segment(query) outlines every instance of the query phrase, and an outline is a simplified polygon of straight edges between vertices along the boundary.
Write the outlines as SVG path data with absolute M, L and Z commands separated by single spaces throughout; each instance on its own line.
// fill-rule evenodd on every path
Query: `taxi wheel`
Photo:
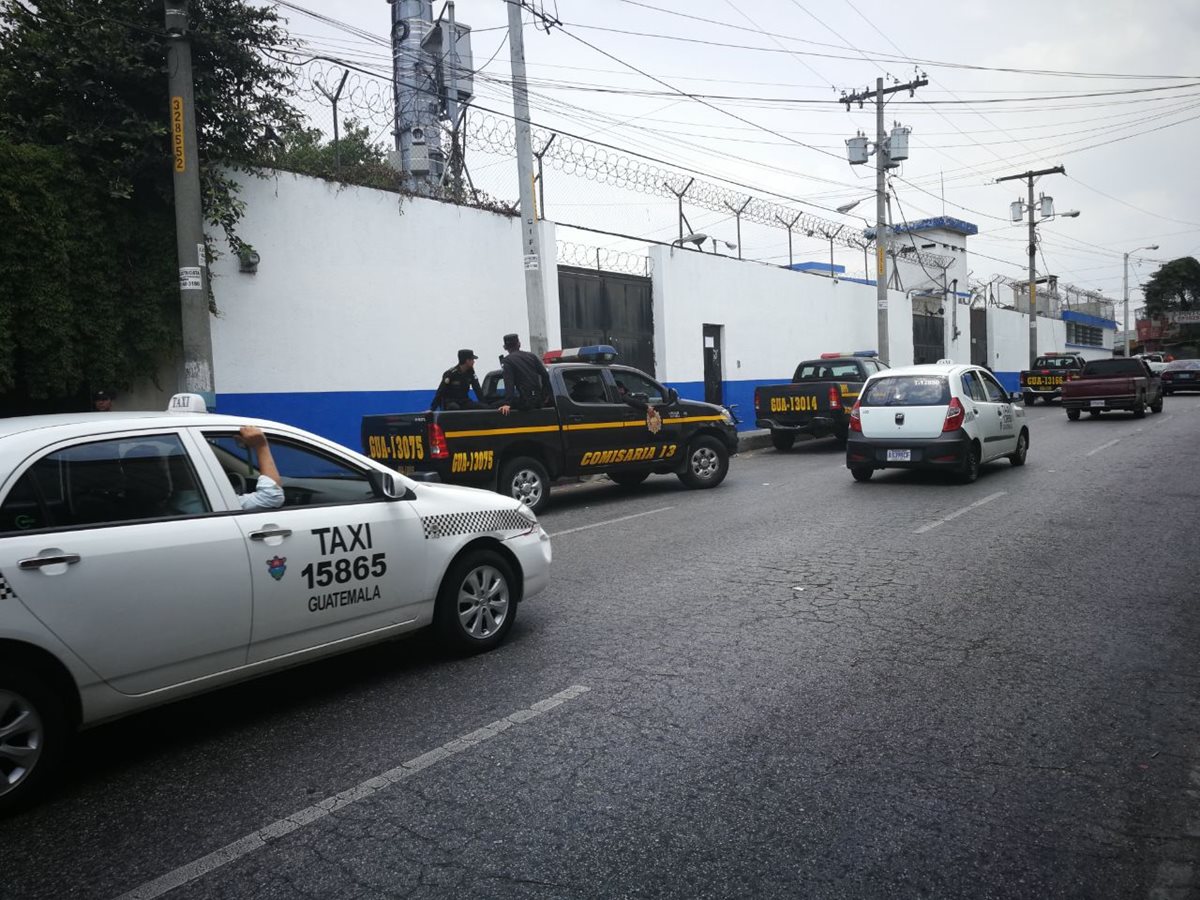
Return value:
M 26 673 L 0 671 L 0 816 L 16 810 L 28 804 L 51 778 L 63 753 L 68 733 L 66 717 L 62 704 L 52 690 L 36 677 Z
M 1071 421 L 1077 421 L 1080 417 L 1080 409 L 1067 409 L 1066 412 L 1067 418 Z
M 702 436 L 697 438 L 690 444 L 687 455 L 686 468 L 677 475 L 685 486 L 695 489 L 702 489 L 715 487 L 723 481 L 728 471 L 729 455 L 725 447 L 716 439 L 709 436 Z
M 455 562 L 447 574 L 440 589 L 434 615 L 435 625 L 445 646 L 454 653 L 470 654 L 491 650 L 503 641 L 512 624 L 519 598 L 519 590 L 509 562 L 496 551 L 482 549 L 469 552 Z
M 606 472 L 608 478 L 616 484 L 625 487 L 634 487 L 643 483 L 649 476 L 650 472 Z
M 549 499 L 550 491 L 549 476 L 544 466 L 536 459 L 529 457 L 519 457 L 511 460 L 504 467 L 501 473 L 498 491 L 522 502 L 534 512 L 539 513 L 544 509 Z
M 786 451 L 791 449 L 795 442 L 795 434 L 793 433 L 772 430 L 770 434 L 772 443 L 776 450 L 781 451 Z
M 1027 432 L 1023 429 L 1019 436 L 1015 451 L 1008 457 L 1013 466 L 1023 466 L 1026 460 L 1029 441 Z
M 968 484 L 973 483 L 977 480 L 980 469 L 980 449 L 975 446 L 971 446 L 964 458 L 959 474 L 959 479 L 961 483 Z
M 864 483 L 870 481 L 873 475 L 874 469 L 870 467 L 855 467 L 850 470 L 853 477 L 856 482 Z

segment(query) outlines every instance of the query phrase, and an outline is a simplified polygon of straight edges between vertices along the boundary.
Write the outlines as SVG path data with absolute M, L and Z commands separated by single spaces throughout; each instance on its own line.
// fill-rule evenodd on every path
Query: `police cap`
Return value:
M 473 360 L 477 360 L 478 358 L 471 349 L 460 349 L 458 352 L 458 361 L 461 363 L 469 359 Z
M 503 345 L 505 349 L 514 349 L 519 346 L 520 342 L 518 334 L 514 333 L 504 335 L 503 340 Z

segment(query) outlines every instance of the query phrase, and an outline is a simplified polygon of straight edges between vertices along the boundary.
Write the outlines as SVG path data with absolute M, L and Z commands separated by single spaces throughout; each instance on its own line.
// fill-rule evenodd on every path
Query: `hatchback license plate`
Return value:
M 1093 407 L 1103 407 L 1107 404 L 1105 400 L 1092 400 L 1089 404 Z
M 911 450 L 906 449 L 902 450 L 894 449 L 888 449 L 886 456 L 887 461 L 892 462 L 907 462 L 911 461 Z

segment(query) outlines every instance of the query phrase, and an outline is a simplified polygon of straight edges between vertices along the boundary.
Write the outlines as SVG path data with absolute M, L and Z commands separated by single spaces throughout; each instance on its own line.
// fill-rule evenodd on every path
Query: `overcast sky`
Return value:
M 1200 143 L 1200 3 L 1148 0 L 1137 4 L 1078 0 L 960 4 L 907 4 L 869 0 L 537 0 L 564 24 L 547 32 L 528 25 L 525 30 L 534 121 L 796 198 L 799 206 L 860 227 L 862 220 L 815 211 L 873 195 L 874 169 L 847 165 L 844 141 L 859 129 L 874 136 L 873 109 L 847 111 L 835 101 L 842 91 L 861 89 L 880 75 L 909 82 L 917 65 L 931 83 L 888 104 L 887 119 L 912 127 L 911 158 L 896 172 L 897 220 L 937 215 L 945 212 L 978 225 L 981 234 L 968 241 L 974 278 L 985 281 L 993 272 L 1020 277 L 1025 267 L 1025 227 L 1008 222 L 1008 204 L 1024 194 L 1023 183 L 994 184 L 997 176 L 1063 164 L 1068 175 L 1044 177 L 1036 189 L 1054 197 L 1057 210 L 1079 209 L 1082 215 L 1040 225 L 1045 267 L 1065 281 L 1120 297 L 1123 251 L 1158 242 L 1162 249 L 1138 254 L 1160 259 L 1200 254 L 1200 181 L 1194 169 Z M 670 241 L 674 234 L 673 203 L 546 176 L 550 218 L 623 230 Z M 510 72 L 504 0 L 458 0 L 457 19 L 472 25 L 475 67 L 497 53 L 483 73 L 507 80 Z M 317 49 L 387 69 L 386 48 L 290 9 L 280 9 L 291 30 Z M 301 0 L 299 5 L 387 39 L 390 11 L 385 0 Z M 786 233 L 762 228 L 742 239 L 747 256 L 787 262 Z M 502 84 L 476 79 L 477 103 L 511 112 L 511 96 Z M 688 215 L 693 227 L 733 241 L 731 217 L 697 211 Z M 515 197 L 515 171 L 499 165 L 480 179 Z M 1093 77 L 973 70 L 962 65 L 998 68 L 1163 77 Z M 1155 268 L 1130 265 L 1131 290 Z M 839 261 L 862 270 L 861 255 L 839 251 Z M 702 103 L 672 92 L 731 96 Z M 867 200 L 853 212 L 873 218 L 873 202 Z M 811 240 L 804 245 L 807 258 L 823 258 Z M 1113 96 L 1051 98 L 1087 93 Z

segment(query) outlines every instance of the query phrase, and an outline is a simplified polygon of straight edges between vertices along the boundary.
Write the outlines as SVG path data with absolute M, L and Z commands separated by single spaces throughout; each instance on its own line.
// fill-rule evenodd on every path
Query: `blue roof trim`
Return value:
M 1094 327 L 1116 330 L 1118 326 L 1116 321 L 1107 319 L 1101 317 L 1069 310 L 1063 310 L 1061 314 L 1061 318 L 1066 321 L 1070 321 Z
M 917 233 L 937 229 L 947 230 L 967 236 L 978 234 L 978 227 L 974 224 L 952 217 L 943 216 L 923 219 L 917 221 L 898 224 L 891 227 L 894 233 Z M 869 238 L 874 238 L 875 229 L 871 227 L 864 230 L 863 234 Z
M 832 265 L 828 263 L 816 262 L 804 262 L 792 264 L 788 268 L 794 271 L 819 272 L 832 272 L 835 274 L 845 273 L 846 269 L 845 265 Z

